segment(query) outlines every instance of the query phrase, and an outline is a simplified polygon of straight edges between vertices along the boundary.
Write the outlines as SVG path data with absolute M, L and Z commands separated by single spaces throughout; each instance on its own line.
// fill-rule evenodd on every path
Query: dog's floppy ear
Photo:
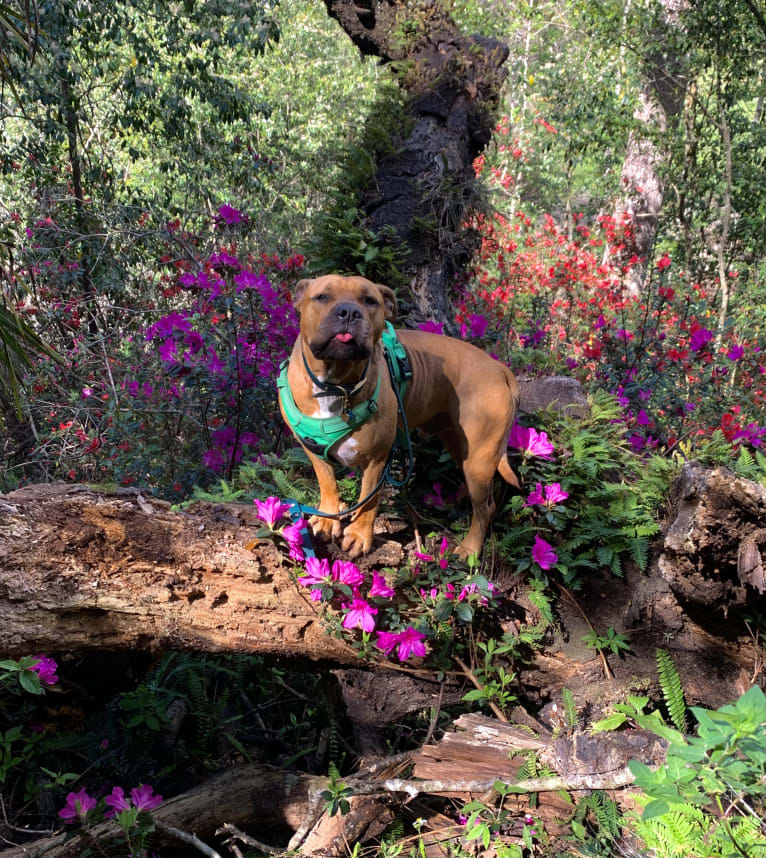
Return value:
M 386 313 L 386 319 L 394 324 L 397 320 L 398 313 L 397 306 L 397 301 L 396 296 L 392 289 L 382 284 L 375 284 L 380 291 L 382 296 Z
M 311 281 L 310 279 L 300 279 L 295 286 L 293 296 L 293 306 L 297 310 L 302 302 L 306 288 L 310 285 Z

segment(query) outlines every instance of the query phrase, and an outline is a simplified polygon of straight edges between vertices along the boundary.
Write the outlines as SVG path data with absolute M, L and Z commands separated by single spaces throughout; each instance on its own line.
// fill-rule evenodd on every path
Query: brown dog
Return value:
M 293 302 L 300 315 L 300 331 L 288 364 L 287 381 L 296 407 L 303 415 L 336 418 L 378 393 L 377 408 L 352 434 L 330 447 L 329 454 L 336 461 L 362 470 L 361 499 L 374 489 L 382 475 L 397 433 L 397 400 L 388 377 L 381 339 L 386 320 L 396 321 L 396 298 L 391 289 L 360 277 L 326 276 L 298 282 Z M 448 452 L 463 469 L 473 509 L 471 527 L 456 552 L 465 557 L 480 552 L 495 506 L 491 485 L 496 471 L 511 485 L 519 485 L 506 457 L 507 438 L 517 410 L 519 387 L 511 370 L 469 343 L 421 331 L 401 330 L 397 332 L 413 371 L 404 396 L 404 408 L 409 426 L 439 436 Z M 379 493 L 375 493 L 355 514 L 343 531 L 342 549 L 354 557 L 371 550 Z M 320 509 L 324 512 L 338 513 L 340 506 L 333 464 L 308 449 L 302 442 L 315 470 L 320 486 Z M 341 536 L 341 521 L 314 517 L 311 522 L 314 533 L 326 538 Z M 283 391 L 280 395 L 280 407 L 287 420 Z

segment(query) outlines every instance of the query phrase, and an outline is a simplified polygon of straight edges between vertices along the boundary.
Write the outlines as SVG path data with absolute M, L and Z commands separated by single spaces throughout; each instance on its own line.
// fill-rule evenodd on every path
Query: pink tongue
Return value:
M 348 342 L 353 339 L 352 334 L 348 332 L 336 334 L 335 339 L 340 341 L 344 343 Z

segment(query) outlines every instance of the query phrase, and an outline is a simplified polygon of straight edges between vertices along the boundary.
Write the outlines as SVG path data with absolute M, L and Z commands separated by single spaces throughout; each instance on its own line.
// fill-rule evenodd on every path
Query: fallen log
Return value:
M 410 779 L 393 776 L 405 768 L 408 761 L 399 757 L 380 761 L 368 770 L 343 778 L 352 810 L 347 816 L 327 816 L 320 793 L 330 785 L 326 777 L 270 769 L 258 763 L 236 767 L 164 803 L 153 815 L 158 824 L 157 841 L 168 842 L 169 829 L 197 837 L 214 850 L 218 848 L 213 835 L 241 838 L 246 844 L 251 838 L 237 829 L 262 830 L 278 831 L 288 843 L 267 844 L 276 850 L 287 848 L 307 854 L 342 855 L 347 843 L 379 836 L 403 805 L 411 803 L 418 795 L 443 796 L 465 801 L 484 794 L 490 800 L 495 781 L 512 784 L 517 792 L 506 797 L 505 806 L 523 815 L 530 809 L 530 793 L 538 794 L 535 815 L 547 823 L 570 814 L 574 806 L 558 793 L 596 789 L 617 790 L 630 786 L 634 778 L 625 765 L 632 758 L 654 766 L 664 760 L 664 743 L 642 730 L 600 735 L 597 739 L 584 734 L 535 736 L 520 727 L 476 714 L 461 716 L 437 744 L 423 747 L 413 758 L 414 770 Z M 0 858 L 68 858 L 78 855 L 83 845 L 78 839 L 64 841 L 64 835 L 58 834 L 0 852 Z M 537 754 L 541 764 L 548 765 L 556 775 L 518 779 L 517 775 L 528 750 Z M 118 836 L 116 823 L 109 821 L 96 825 L 90 832 L 101 842 L 110 842 Z M 466 832 L 444 817 L 434 832 L 457 838 Z
M 188 512 L 173 512 L 165 502 L 144 498 L 135 490 L 108 494 L 77 485 L 52 484 L 33 486 L 0 497 L 0 650 L 5 656 L 47 651 L 138 648 L 244 652 L 326 659 L 341 663 L 358 663 L 358 656 L 349 645 L 324 633 L 314 604 L 289 577 L 291 565 L 269 541 L 251 548 L 257 523 L 253 506 L 198 504 Z
M 198 786 L 165 802 L 152 814 L 161 827 L 170 827 L 195 834 L 205 842 L 224 821 L 236 826 L 253 826 L 272 827 L 285 831 L 298 829 L 308 813 L 310 796 L 325 786 L 328 779 L 300 773 L 271 770 L 257 763 L 239 766 L 210 779 Z M 79 837 L 65 841 L 65 834 L 56 834 L 16 847 L 0 851 L 1 858 L 76 858 L 85 846 Z M 119 838 L 119 829 L 112 820 L 94 826 L 91 831 L 96 840 L 109 842 Z M 163 840 L 161 831 L 155 839 Z

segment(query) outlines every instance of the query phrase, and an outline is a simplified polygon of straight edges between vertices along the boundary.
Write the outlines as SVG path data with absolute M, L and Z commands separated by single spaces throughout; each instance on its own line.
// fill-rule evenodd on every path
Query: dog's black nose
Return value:
M 352 322 L 362 318 L 362 313 L 361 309 L 357 304 L 350 302 L 342 302 L 335 307 L 334 312 L 336 318 L 343 321 Z

